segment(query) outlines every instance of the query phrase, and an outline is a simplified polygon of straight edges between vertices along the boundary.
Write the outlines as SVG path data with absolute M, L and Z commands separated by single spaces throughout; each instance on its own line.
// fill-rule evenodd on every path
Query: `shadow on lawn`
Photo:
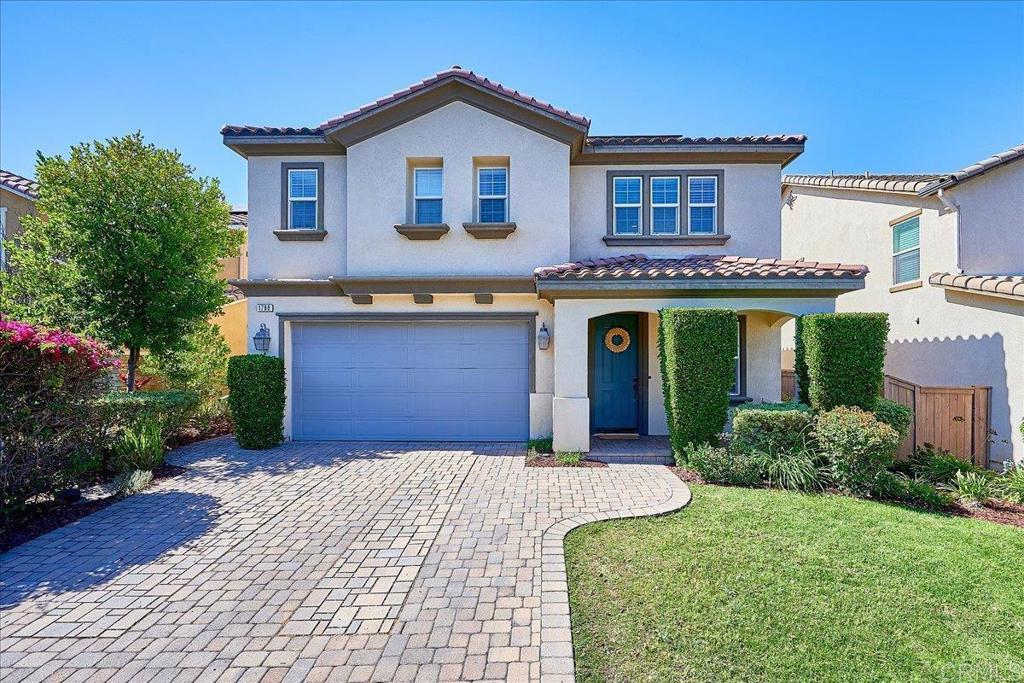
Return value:
M 201 537 L 214 525 L 218 503 L 213 496 L 177 491 L 162 491 L 136 495 L 18 547 L 0 556 L 0 608 L 9 608 L 38 595 L 86 589 L 109 581 L 134 567 L 152 563 L 169 551 L 180 548 Z

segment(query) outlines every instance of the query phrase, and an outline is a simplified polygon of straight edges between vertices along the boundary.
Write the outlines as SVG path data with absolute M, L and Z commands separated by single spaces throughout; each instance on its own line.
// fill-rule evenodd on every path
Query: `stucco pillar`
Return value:
M 554 352 L 553 442 L 555 451 L 573 451 L 588 452 L 590 448 L 590 438 L 588 384 L 588 309 L 585 301 L 571 300 L 560 300 L 555 302 L 554 330 L 553 334 Z

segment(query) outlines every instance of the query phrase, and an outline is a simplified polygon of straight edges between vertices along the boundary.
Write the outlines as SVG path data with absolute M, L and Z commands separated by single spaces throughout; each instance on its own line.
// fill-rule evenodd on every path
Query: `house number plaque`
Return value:
M 268 303 L 256 303 L 256 312 L 274 312 L 274 304 Z

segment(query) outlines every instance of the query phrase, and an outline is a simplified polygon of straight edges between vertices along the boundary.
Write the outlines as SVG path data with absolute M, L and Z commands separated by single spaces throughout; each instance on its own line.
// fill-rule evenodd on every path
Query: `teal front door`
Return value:
M 639 354 L 638 316 L 634 314 L 613 314 L 598 318 L 594 321 L 591 356 L 592 360 L 591 381 L 591 426 L 593 432 L 637 431 L 639 423 L 639 397 L 640 381 L 638 368 Z

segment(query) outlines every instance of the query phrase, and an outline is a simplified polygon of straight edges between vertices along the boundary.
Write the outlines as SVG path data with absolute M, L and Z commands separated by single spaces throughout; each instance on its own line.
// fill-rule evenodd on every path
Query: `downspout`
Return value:
M 961 254 L 961 220 L 960 205 L 954 200 L 946 195 L 941 187 L 937 193 L 938 198 L 947 209 L 954 212 L 956 216 L 955 229 L 955 265 L 957 273 L 963 273 Z

